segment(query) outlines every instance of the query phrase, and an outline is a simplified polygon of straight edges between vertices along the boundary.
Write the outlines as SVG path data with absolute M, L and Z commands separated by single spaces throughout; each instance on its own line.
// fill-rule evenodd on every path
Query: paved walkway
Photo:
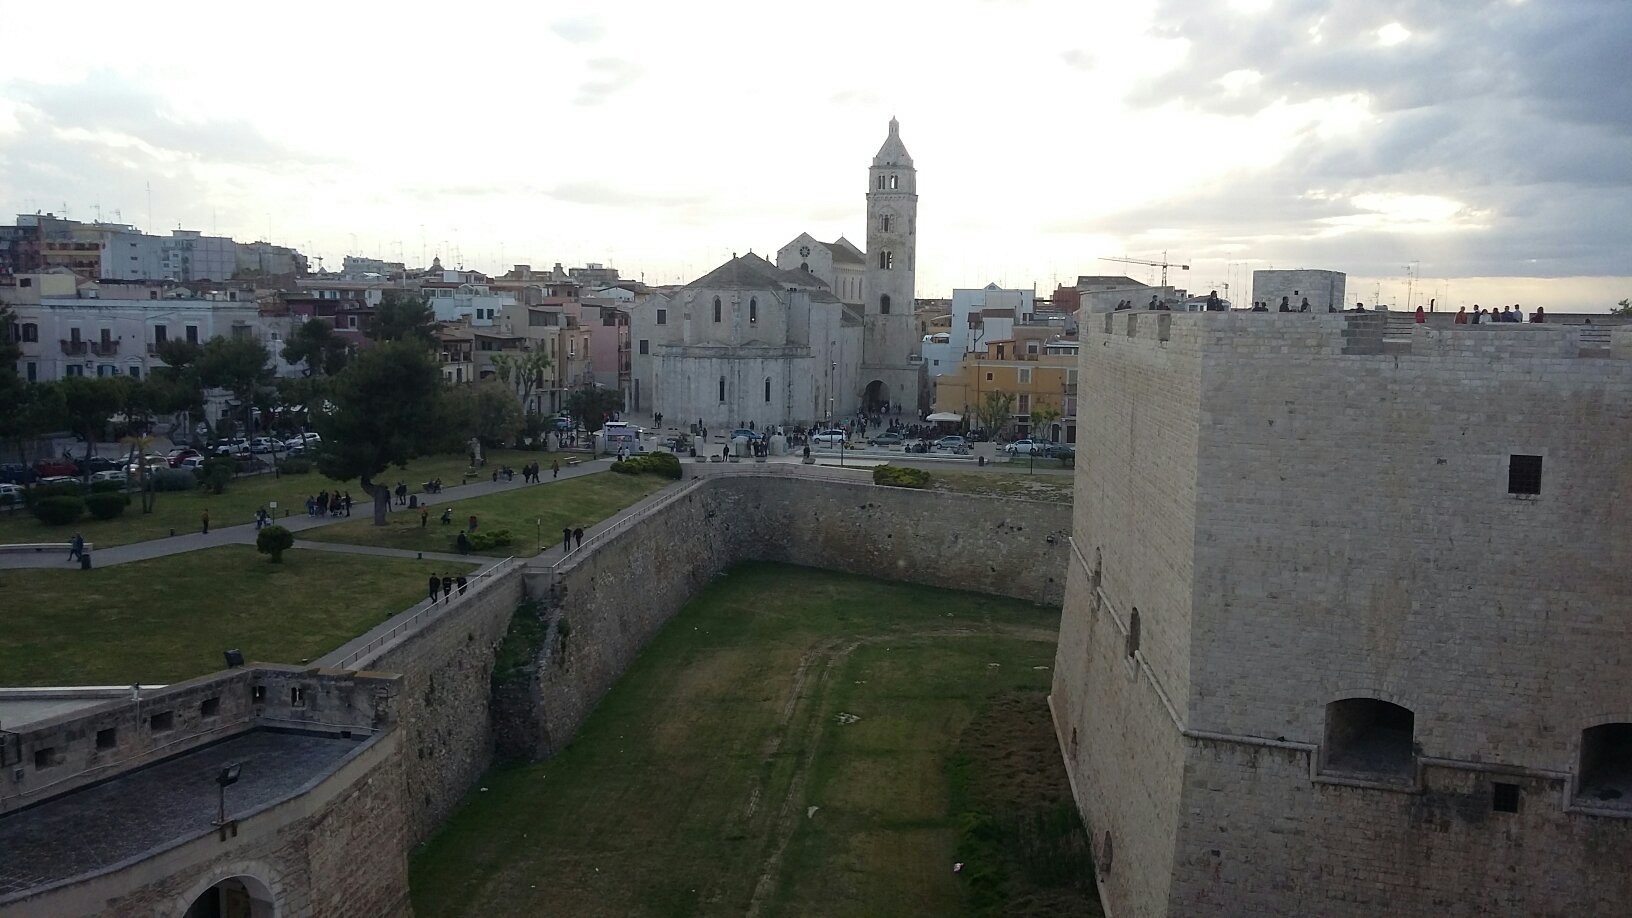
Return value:
M 252 523 L 212 528 L 208 534 L 190 533 L 92 551 L 93 566 L 100 567 L 130 563 L 226 545 L 255 543 L 256 530 Z M 597 459 L 563 467 L 559 479 L 544 478 L 539 485 L 525 484 L 519 476 L 508 482 L 481 481 L 465 485 L 445 487 L 439 495 L 418 495 L 422 506 L 439 506 L 453 502 L 530 487 L 545 486 L 556 480 L 564 480 L 605 470 L 611 463 L 611 459 Z M 303 514 L 279 518 L 275 522 L 295 533 L 365 517 L 372 512 L 372 502 L 353 504 L 354 517 L 310 517 Z M 0 555 L 0 569 L 49 568 L 71 568 L 61 552 Z M 339 551 L 359 549 L 361 553 L 389 555 L 399 551 L 394 549 L 376 549 L 332 543 L 297 541 L 297 547 Z M 406 508 L 393 505 L 393 512 L 411 512 Z M 404 551 L 401 556 L 413 557 L 416 552 Z

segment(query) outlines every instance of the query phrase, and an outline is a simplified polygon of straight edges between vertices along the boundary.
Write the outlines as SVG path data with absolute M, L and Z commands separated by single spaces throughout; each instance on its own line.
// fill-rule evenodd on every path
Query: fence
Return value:
M 515 566 L 515 559 L 512 555 L 470 576 L 464 591 L 455 592 L 450 601 L 422 600 L 408 612 L 398 614 L 399 621 L 389 622 L 387 630 L 368 638 L 361 646 L 347 652 L 336 661 L 331 661 L 326 657 L 316 662 L 321 665 L 354 670 L 360 662 L 371 657 L 388 644 L 473 600 Z

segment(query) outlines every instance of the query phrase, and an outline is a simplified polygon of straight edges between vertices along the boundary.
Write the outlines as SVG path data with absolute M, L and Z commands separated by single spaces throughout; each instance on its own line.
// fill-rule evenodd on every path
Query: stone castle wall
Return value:
M 1088 822 L 1112 832 L 1117 855 L 1102 879 L 1114 914 L 1151 914 L 1608 914 L 1632 886 L 1591 865 L 1632 854 L 1627 820 L 1573 800 L 1583 728 L 1632 718 L 1632 660 L 1602 651 L 1625 643 L 1627 521 L 1617 499 L 1632 475 L 1632 335 L 1615 330 L 1607 347 L 1574 328 L 1543 326 L 1418 327 L 1401 337 L 1378 315 L 1227 314 L 1147 318 L 1123 313 L 1084 334 L 1081 377 L 1100 397 L 1083 407 L 1072 588 L 1065 604 L 1054 691 L 1056 723 Z M 1385 699 L 1414 712 L 1413 773 L 1400 782 L 1347 780 L 1322 772 L 1328 703 L 1351 697 Z M 1509 456 L 1543 456 L 1541 494 L 1508 494 Z M 1518 813 L 1493 812 L 1493 782 L 1519 786 Z M 1189 464 L 1195 475 L 1188 491 L 1181 472 L 1150 488 L 1131 477 Z M 1131 609 L 1140 608 L 1140 647 L 1128 657 Z M 1188 567 L 1161 547 L 1186 541 L 1193 543 Z M 1540 864 L 1538 850 L 1577 866 L 1564 873 Z M 1072 728 L 1083 752 L 1070 755 Z

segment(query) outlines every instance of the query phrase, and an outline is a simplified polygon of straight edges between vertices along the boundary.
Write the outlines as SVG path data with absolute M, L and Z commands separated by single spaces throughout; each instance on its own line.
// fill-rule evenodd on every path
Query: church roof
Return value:
M 893 116 L 889 123 L 889 132 L 887 138 L 872 162 L 874 166 L 901 166 L 912 168 L 912 159 L 900 138 L 898 122 Z
M 821 243 L 828 248 L 832 254 L 835 265 L 843 263 L 856 265 L 865 267 L 866 262 L 865 257 L 858 248 L 848 241 L 845 237 L 841 236 L 832 243 Z
M 798 285 L 820 289 L 826 289 L 829 285 L 823 280 L 806 269 L 801 268 L 782 272 L 794 279 Z
M 778 290 L 790 286 L 809 286 L 809 282 L 803 278 L 809 273 L 784 271 L 757 255 L 750 253 L 734 257 L 704 276 L 685 285 L 684 289 L 719 289 Z

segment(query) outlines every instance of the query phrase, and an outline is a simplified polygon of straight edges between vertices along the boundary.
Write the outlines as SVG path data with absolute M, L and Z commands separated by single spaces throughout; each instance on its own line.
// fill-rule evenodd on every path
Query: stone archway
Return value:
M 890 401 L 890 394 L 887 384 L 880 380 L 875 379 L 866 385 L 862 401 L 863 410 L 869 413 L 879 412 L 886 403 Z
M 235 875 L 218 881 L 198 894 L 183 914 L 181 918 L 278 918 L 273 891 L 259 879 L 248 875 Z

